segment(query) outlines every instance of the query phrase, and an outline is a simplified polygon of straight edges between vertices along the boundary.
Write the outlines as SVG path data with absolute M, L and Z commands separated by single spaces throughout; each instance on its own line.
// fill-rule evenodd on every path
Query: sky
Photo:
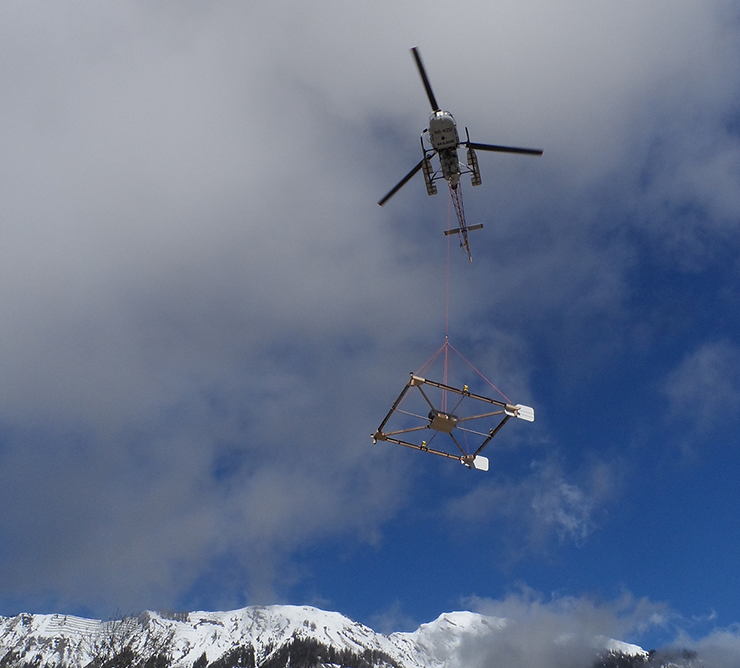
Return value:
M 463 3 L 191 0 L 58 3 L 28 0 L 0 6 L 0 614 L 59 612 L 102 618 L 144 610 L 224 610 L 256 604 L 307 604 L 338 611 L 384 632 L 413 629 L 446 611 L 462 609 L 515 617 L 542 628 L 578 628 L 650 647 L 695 646 L 713 656 L 740 656 L 739 496 L 740 364 L 740 63 L 740 10 L 727 0 L 470 0 Z M 408 379 L 443 343 L 447 334 L 454 347 L 513 401 L 535 407 L 536 422 L 510 421 L 486 450 L 491 469 L 486 473 L 388 443 L 372 444 L 371 436 Z M 481 188 L 462 180 L 468 222 L 485 226 L 471 235 L 472 262 L 442 233 L 451 221 L 448 194 L 428 198 L 419 174 L 382 208 L 375 203 L 420 159 L 419 138 L 430 108 L 411 54 L 419 46 L 437 99 L 474 141 L 544 149 L 542 158 L 480 152 Z

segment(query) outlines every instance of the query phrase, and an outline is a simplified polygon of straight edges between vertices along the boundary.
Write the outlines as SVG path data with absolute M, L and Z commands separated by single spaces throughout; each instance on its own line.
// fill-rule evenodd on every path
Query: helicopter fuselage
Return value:
M 429 123 L 428 134 L 429 140 L 433 148 L 438 151 L 445 149 L 452 148 L 456 149 L 459 143 L 459 137 L 457 132 L 456 123 L 451 113 L 446 111 L 436 111 L 430 116 Z
M 432 113 L 429 120 L 429 127 L 425 132 L 427 140 L 439 157 L 442 176 L 453 189 L 457 187 L 461 173 L 457 150 L 459 145 L 459 137 L 454 118 L 450 112 L 438 110 Z

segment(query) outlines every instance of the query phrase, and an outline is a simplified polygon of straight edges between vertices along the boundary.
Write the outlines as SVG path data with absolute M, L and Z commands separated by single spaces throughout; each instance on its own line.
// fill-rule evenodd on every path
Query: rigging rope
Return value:
M 450 280 L 451 244 L 451 235 L 447 233 L 447 259 L 445 289 L 445 340 L 443 345 L 414 373 L 423 376 L 440 356 L 444 353 L 443 364 L 443 385 L 449 385 L 448 381 L 450 368 L 450 351 L 453 352 L 489 386 L 499 394 L 507 403 L 511 403 L 510 399 L 452 345 L 449 341 Z M 457 202 L 451 189 L 448 190 L 447 225 L 448 232 L 452 229 L 452 221 L 453 203 L 457 207 Z M 447 412 L 447 391 L 443 389 L 441 408 L 442 412 Z
M 449 332 L 449 314 L 450 292 L 450 263 L 451 235 L 447 234 L 447 256 L 446 279 L 446 301 L 445 324 L 445 340 L 447 340 Z M 447 219 L 447 231 L 451 230 L 451 195 L 448 196 Z
M 448 385 L 448 367 L 449 357 L 448 353 L 449 317 L 450 295 L 450 261 L 451 235 L 447 233 L 447 255 L 446 278 L 446 286 L 445 291 L 446 295 L 445 334 L 445 345 L 444 343 L 445 352 L 443 376 L 443 384 Z M 451 230 L 451 222 L 452 216 L 450 203 L 451 199 L 451 190 L 448 197 L 447 226 L 447 231 Z M 442 397 L 442 411 L 447 412 L 447 392 L 443 390 Z
M 487 383 L 493 389 L 510 404 L 511 400 L 496 386 L 489 380 L 468 360 L 456 349 L 446 340 L 445 346 L 449 347 L 474 371 L 479 375 L 481 379 Z

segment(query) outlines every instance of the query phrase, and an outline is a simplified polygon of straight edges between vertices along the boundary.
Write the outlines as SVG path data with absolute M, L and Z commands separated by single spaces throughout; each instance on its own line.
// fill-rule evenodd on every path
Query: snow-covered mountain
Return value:
M 228 612 L 197 612 L 170 614 L 147 612 L 140 615 L 107 622 L 65 615 L 39 615 L 23 614 L 9 618 L 0 617 L 0 668 L 18 668 L 28 666 L 40 668 L 113 668 L 135 666 L 146 668 L 230 668 L 237 665 L 252 668 L 317 668 L 328 666 L 346 668 L 469 668 L 476 644 L 507 633 L 507 620 L 466 612 L 448 613 L 410 633 L 381 634 L 336 612 L 327 612 L 311 607 L 270 606 L 246 608 Z M 639 647 L 604 638 L 594 640 L 594 659 L 619 656 L 627 659 L 623 666 L 647 663 L 648 654 Z

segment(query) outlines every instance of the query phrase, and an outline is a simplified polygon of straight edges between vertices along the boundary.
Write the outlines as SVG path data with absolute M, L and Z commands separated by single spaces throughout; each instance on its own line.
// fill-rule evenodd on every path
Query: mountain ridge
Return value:
M 510 620 L 468 612 L 448 612 L 410 632 L 380 633 L 337 612 L 329 612 L 310 606 L 273 605 L 248 607 L 232 611 L 172 613 L 145 612 L 140 615 L 105 621 L 60 614 L 35 615 L 23 613 L 14 617 L 0 617 L 0 668 L 122 668 L 130 666 L 145 668 L 230 668 L 237 665 L 252 668 L 317 668 L 326 666 L 351 668 L 463 668 L 463 656 L 478 641 L 507 632 Z M 645 664 L 649 655 L 641 647 L 606 638 L 594 638 L 594 654 L 619 654 Z

